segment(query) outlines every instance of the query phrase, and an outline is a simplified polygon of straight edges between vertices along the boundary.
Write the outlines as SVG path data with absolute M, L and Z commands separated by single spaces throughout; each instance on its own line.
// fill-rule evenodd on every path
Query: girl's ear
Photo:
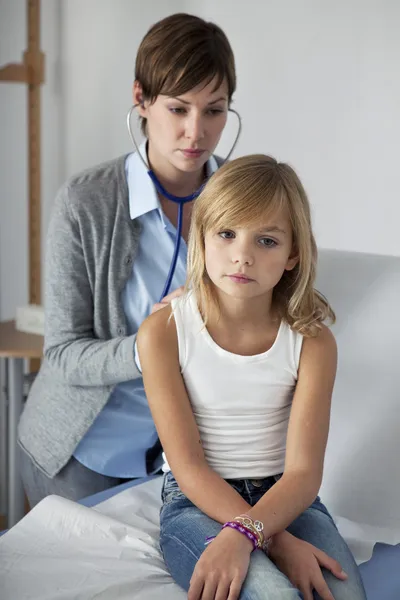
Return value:
M 136 105 L 136 109 L 141 117 L 146 118 L 147 114 L 147 110 L 144 103 L 142 86 L 136 79 L 133 85 L 133 104 Z
M 293 270 L 298 263 L 299 262 L 299 258 L 297 250 L 294 247 L 287 261 L 287 263 L 285 267 L 285 270 L 289 271 Z

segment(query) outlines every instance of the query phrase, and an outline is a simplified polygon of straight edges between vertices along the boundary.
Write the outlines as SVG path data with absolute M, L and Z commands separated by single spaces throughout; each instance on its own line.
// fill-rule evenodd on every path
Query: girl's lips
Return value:
M 251 279 L 246 276 L 238 274 L 233 274 L 235 275 L 228 275 L 232 282 L 244 284 L 253 282 L 254 280 Z

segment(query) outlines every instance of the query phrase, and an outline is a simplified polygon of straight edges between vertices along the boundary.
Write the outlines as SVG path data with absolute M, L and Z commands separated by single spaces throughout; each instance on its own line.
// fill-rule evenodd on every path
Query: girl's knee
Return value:
M 266 557 L 263 553 L 257 551 L 252 554 L 249 570 L 241 591 L 240 600 L 301 600 L 300 592 L 293 586 L 289 580 L 275 565 L 271 560 Z
M 238 600 L 300 600 L 302 597 L 299 591 L 294 588 L 290 585 L 272 584 L 267 587 L 258 582 L 254 582 L 254 584 L 246 585 L 243 586 L 242 591 Z
M 336 600 L 367 600 L 366 594 L 364 588 L 361 578 L 358 573 L 350 573 L 348 579 L 344 581 L 337 579 L 334 575 L 329 572 L 324 572 L 324 578 L 328 586 L 330 591 Z M 315 600 L 322 600 L 319 594 L 315 593 Z

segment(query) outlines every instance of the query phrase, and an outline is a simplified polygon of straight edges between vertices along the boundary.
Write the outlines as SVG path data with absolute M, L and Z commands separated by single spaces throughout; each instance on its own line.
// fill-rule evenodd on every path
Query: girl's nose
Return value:
M 234 245 L 234 248 L 232 256 L 232 262 L 238 266 L 242 265 L 246 265 L 251 266 L 254 261 L 254 256 L 252 251 L 250 245 L 246 243 L 242 243 L 238 242 L 238 243 Z

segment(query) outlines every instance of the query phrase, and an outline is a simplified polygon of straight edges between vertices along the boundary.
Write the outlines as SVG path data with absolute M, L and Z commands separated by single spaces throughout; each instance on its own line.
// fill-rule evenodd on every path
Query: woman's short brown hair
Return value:
M 143 39 L 138 50 L 135 67 L 135 79 L 141 85 L 143 93 L 143 99 L 154 102 L 159 94 L 171 96 L 178 96 L 186 93 L 202 83 L 206 85 L 216 77 L 216 89 L 226 80 L 228 88 L 228 97 L 229 103 L 236 88 L 235 64 L 233 52 L 228 40 L 221 28 L 196 16 L 183 13 L 179 13 L 170 16 L 153 25 Z M 145 133 L 146 120 L 142 119 L 142 132 Z

